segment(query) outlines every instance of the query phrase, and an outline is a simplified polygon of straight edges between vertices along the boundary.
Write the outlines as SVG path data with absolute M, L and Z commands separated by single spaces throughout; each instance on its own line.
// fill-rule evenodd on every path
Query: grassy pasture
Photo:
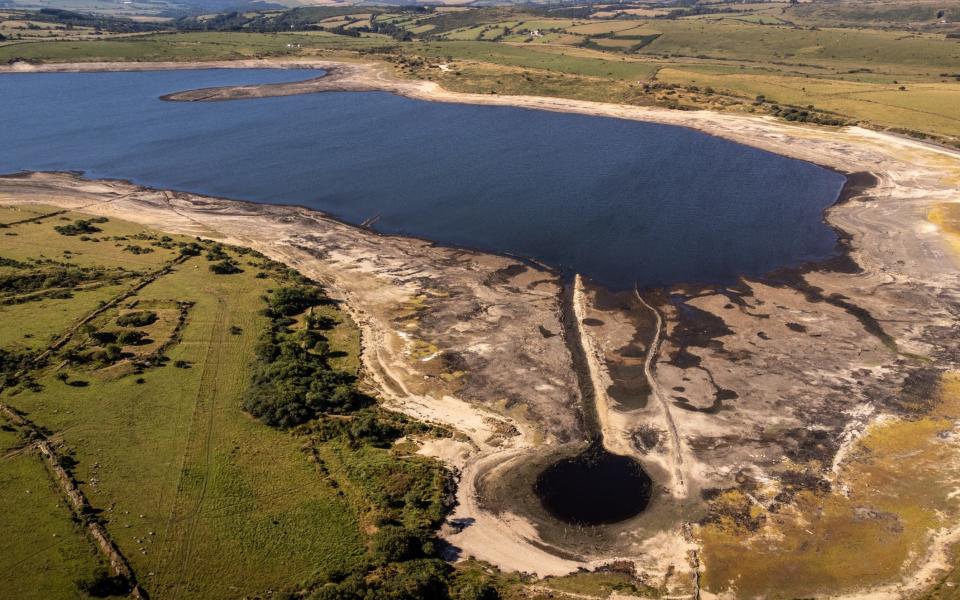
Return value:
M 145 373 L 146 384 L 137 384 L 132 377 L 114 378 L 70 372 L 70 379 L 90 378 L 90 386 L 77 388 L 46 378 L 43 393 L 24 393 L 16 402 L 54 429 L 71 431 L 66 437 L 84 468 L 85 492 L 95 506 L 111 506 L 108 529 L 127 553 L 145 585 L 156 594 L 211 598 L 228 597 L 286 585 L 309 577 L 318 567 L 352 568 L 364 551 L 352 513 L 332 489 L 317 484 L 316 473 L 302 455 L 296 438 L 256 423 L 239 409 L 239 400 L 246 384 L 247 365 L 254 341 L 264 323 L 257 314 L 266 282 L 253 278 L 253 271 L 217 279 L 210 275 L 205 264 L 189 264 L 140 293 L 144 301 L 186 297 L 195 302 L 181 343 L 170 354 L 171 360 L 187 360 L 190 369 L 177 369 L 170 365 Z M 228 333 L 230 325 L 242 328 L 240 336 Z
M 419 54 L 433 58 L 442 58 L 448 56 L 458 59 L 559 72 L 579 75 L 628 79 L 642 79 L 650 76 L 657 67 L 649 62 L 611 60 L 599 53 L 593 53 L 575 48 L 550 48 L 538 46 L 497 44 L 477 42 L 423 44 L 416 49 Z
M 306 32 L 267 34 L 252 33 L 199 32 L 195 33 L 178 33 L 138 36 L 112 40 L 80 42 L 45 42 L 17 43 L 0 46 L 0 63 L 16 59 L 58 61 L 133 60 L 155 61 L 168 60 L 228 60 L 259 57 L 296 56 L 311 47 L 335 50 L 347 50 L 366 49 L 393 44 L 393 40 L 378 36 L 348 37 L 325 32 Z M 300 44 L 301 48 L 289 48 L 286 44 Z
M 755 62 L 813 63 L 823 66 L 873 67 L 892 71 L 909 73 L 921 69 L 930 69 L 932 73 L 955 68 L 960 58 L 960 44 L 937 35 L 888 31 L 840 29 L 807 29 L 737 23 L 674 20 L 676 21 L 656 21 L 655 28 L 664 34 L 644 49 L 644 53 L 692 56 L 705 55 L 710 57 Z
M 444 39 L 456 41 L 469 40 L 475 40 L 486 30 L 486 26 L 476 26 L 454 30 L 443 35 Z
M 76 589 L 75 581 L 86 577 L 102 564 L 101 559 L 86 538 L 81 526 L 73 521 L 64 500 L 50 479 L 41 458 L 35 452 L 19 450 L 21 443 L 15 432 L 0 430 L 0 507 L 5 535 L 0 537 L 0 596 L 27 600 L 70 599 L 87 597 Z M 6 422 L 0 418 L 0 426 L 6 426 Z
M 436 26 L 428 22 L 422 24 L 411 26 L 413 27 L 407 27 L 407 30 L 416 35 L 427 33 L 434 29 Z
M 34 374 L 38 390 L 15 388 L 3 392 L 3 401 L 29 414 L 29 419 L 49 429 L 75 464 L 73 470 L 81 488 L 146 589 L 155 597 L 231 598 L 287 588 L 331 570 L 349 572 L 366 563 L 368 535 L 385 509 L 409 525 L 426 526 L 437 520 L 443 484 L 435 462 L 394 456 L 389 449 L 354 447 L 335 441 L 309 440 L 255 421 L 241 408 L 256 344 L 269 321 L 261 312 L 270 289 L 284 284 L 274 270 L 264 279 L 259 259 L 225 250 L 244 272 L 230 275 L 213 275 L 203 255 L 192 258 L 89 323 L 92 331 L 117 329 L 117 318 L 133 311 L 154 311 L 157 321 L 138 327 L 154 340 L 149 346 L 124 348 L 143 355 L 171 339 L 179 312 L 176 302 L 191 301 L 184 326 L 166 353 L 168 362 L 136 372 L 123 360 L 108 367 L 81 365 L 42 369 Z M 40 520 L 35 534 L 8 541 L 9 551 L 0 554 L 30 568 L 9 573 L 11 589 L 38 590 L 37 598 L 80 597 L 73 581 L 90 575 L 99 564 L 98 556 L 61 505 L 58 518 L 50 509 L 60 501 L 36 454 L 29 451 L 0 459 L 0 490 L 30 488 L 34 502 L 23 502 L 19 495 L 3 494 L 3 498 L 16 499 L 0 517 L 4 529 Z M 24 236 L 0 236 L 0 256 L 32 256 L 41 248 L 59 255 L 68 248 L 88 265 L 108 266 L 129 254 L 106 241 L 96 242 L 54 233 L 56 217 L 36 223 L 7 228 Z M 327 333 L 333 365 L 355 373 L 359 368 L 359 333 L 347 317 L 331 304 L 315 309 L 335 323 Z M 143 246 L 160 240 L 162 235 L 116 219 L 98 224 L 100 240 L 139 233 Z M 170 235 L 167 248 L 153 246 L 156 252 L 134 256 L 145 268 L 170 260 L 189 239 Z M 427 498 L 424 510 L 412 506 L 398 510 L 393 496 L 422 481 Z M 64 329 L 91 308 L 78 294 L 67 302 L 72 318 L 49 328 Z M 64 356 L 88 346 L 87 334 L 79 331 L 63 350 Z M 0 348 L 10 349 L 14 321 L 2 320 Z M 323 473 L 304 451 L 306 442 L 325 460 Z M 16 435 L 0 430 L 4 449 L 14 443 Z M 50 300 L 34 303 L 37 311 L 50 310 Z M 59 535 L 53 546 L 44 538 Z
M 630 20 L 612 20 L 608 21 L 604 21 L 580 24 L 565 28 L 567 32 L 582 35 L 593 35 L 613 33 L 637 27 L 639 22 Z
M 132 245 L 150 246 L 137 238 L 155 233 L 134 224 L 111 221 L 105 224 L 96 224 L 103 232 L 87 234 L 88 239 L 81 239 L 85 236 L 65 236 L 54 233 L 54 227 L 70 223 L 86 216 L 76 212 L 67 212 L 60 215 L 2 230 L 2 256 L 19 260 L 50 259 L 76 266 L 100 266 L 106 264 L 135 271 L 147 270 L 157 268 L 177 254 L 173 251 L 158 247 L 152 247 L 153 253 L 132 254 L 126 247 Z
M 657 80 L 685 85 L 710 86 L 719 90 L 728 90 L 748 98 L 763 95 L 770 101 L 800 106 L 814 105 L 819 108 L 859 118 L 878 125 L 960 136 L 960 85 L 953 83 L 911 83 L 905 85 L 906 90 L 900 90 L 898 84 L 876 84 L 837 80 L 750 74 L 710 74 L 687 69 L 663 68 L 658 73 Z
M 26 207 L 6 206 L 0 205 L 0 223 L 4 224 L 38 217 L 46 212 L 41 208 Z
M 875 2 L 809 3 L 792 6 L 785 12 L 785 17 L 794 22 L 814 24 L 841 24 L 846 26 L 893 27 L 901 28 L 905 26 L 933 28 L 937 25 L 937 16 L 939 11 L 944 10 L 951 21 L 956 21 L 960 13 L 960 3 L 955 0 L 936 1 L 926 0 L 883 0 Z
M 637 44 L 636 40 L 617 38 L 601 38 L 599 39 L 593 40 L 593 44 L 605 48 L 627 49 L 632 47 Z
M 97 225 L 105 230 L 102 234 L 92 234 L 87 241 L 78 236 L 64 236 L 53 232 L 55 226 L 74 221 L 83 215 L 68 212 L 64 214 L 0 230 L 0 256 L 20 261 L 51 260 L 54 264 L 37 267 L 43 272 L 52 273 L 64 267 L 98 267 L 108 263 L 112 268 L 123 267 L 131 276 L 154 270 L 175 256 L 174 252 L 159 247 L 150 253 L 135 255 L 123 249 L 146 231 L 142 227 L 117 222 Z M 34 349 L 46 346 L 55 337 L 104 302 L 126 289 L 134 279 L 130 278 L 117 284 L 93 285 L 73 289 L 69 298 L 49 298 L 13 304 L 14 299 L 31 295 L 11 292 L 0 292 L 0 320 L 17 326 L 0 327 L 0 348 Z M 11 222 L 48 213 L 54 210 L 41 207 L 26 210 L 9 208 L 0 213 L 0 220 Z M 14 270 L 6 269 L 0 276 L 11 275 Z
M 518 23 L 517 28 L 520 29 L 533 30 L 538 29 L 542 30 L 565 29 L 574 25 L 575 21 L 567 19 L 551 19 L 535 19 L 523 20 Z
M 0 327 L 0 348 L 33 350 L 45 347 L 62 332 L 95 309 L 98 305 L 126 289 L 127 285 L 103 286 L 91 291 L 73 292 L 72 298 L 53 299 L 10 305 L 0 305 L 0 320 L 17 326 Z

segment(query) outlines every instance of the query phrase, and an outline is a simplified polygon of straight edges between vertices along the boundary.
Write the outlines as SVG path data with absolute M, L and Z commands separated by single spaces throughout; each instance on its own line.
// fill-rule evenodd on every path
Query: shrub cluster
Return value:
M 483 574 L 456 571 L 446 562 L 438 558 L 432 550 L 428 554 L 416 548 L 417 539 L 407 539 L 408 532 L 397 533 L 388 528 L 382 530 L 375 535 L 375 545 L 381 550 L 410 550 L 413 557 L 366 570 L 359 570 L 346 575 L 333 573 L 328 583 L 316 588 L 310 596 L 309 600 L 358 600 L 379 599 L 402 600 L 498 600 L 500 595 L 490 577 Z M 390 545 L 386 548 L 381 547 L 383 540 Z M 406 548 L 408 541 L 412 546 Z
M 237 264 L 228 258 L 210 265 L 210 270 L 214 273 L 220 275 L 236 274 L 244 271 L 237 265 Z
M 93 224 L 107 222 L 105 216 L 86 220 L 82 219 L 77 220 L 72 223 L 54 227 L 55 231 L 62 235 L 69 236 L 73 236 L 100 232 L 103 230 Z
M 292 332 L 287 328 L 291 323 L 290 317 L 327 300 L 318 287 L 295 286 L 278 288 L 269 299 L 266 314 L 272 319 L 271 327 L 261 338 L 257 346 L 252 382 L 244 404 L 246 410 L 269 425 L 287 428 L 307 422 L 322 414 L 346 414 L 368 405 L 371 401 L 355 391 L 353 376 L 333 369 L 328 362 L 325 338 L 315 329 L 315 321 L 307 319 L 302 331 Z
M 0 291 L 10 293 L 24 293 L 53 288 L 74 287 L 80 284 L 101 279 L 108 274 L 100 269 L 87 268 L 61 267 L 51 270 L 40 270 L 14 273 L 0 276 Z
M 358 453 L 348 460 L 347 470 L 356 469 L 357 482 L 370 504 L 378 529 L 370 541 L 368 558 L 357 568 L 323 573 L 294 597 L 312 600 L 364 600 L 376 598 L 399 600 L 495 600 L 500 597 L 490 577 L 481 573 L 461 573 L 441 559 L 434 530 L 443 517 L 450 492 L 442 469 L 431 461 L 395 458 L 387 451 L 401 436 L 430 431 L 428 426 L 376 408 L 372 399 L 357 392 L 353 375 L 334 370 L 328 362 L 329 348 L 322 332 L 332 327 L 330 320 L 310 313 L 304 316 L 299 327 L 293 329 L 294 317 L 328 301 L 321 288 L 298 276 L 291 279 L 296 283 L 280 287 L 265 297 L 270 326 L 257 343 L 251 383 L 244 404 L 246 410 L 269 425 L 287 428 L 296 426 L 315 443 L 343 443 Z M 317 468 L 324 471 L 322 458 Z
M 32 357 L 29 353 L 7 350 L 0 347 L 0 386 L 5 385 L 9 385 L 15 383 L 15 374 L 28 367 Z
M 124 251 L 126 251 L 136 255 L 146 254 L 153 253 L 154 249 L 149 247 L 145 247 L 134 244 L 129 244 L 124 247 Z
M 124 314 L 120 316 L 116 319 L 117 324 L 122 327 L 143 327 L 148 326 L 156 322 L 159 316 L 153 311 L 137 311 Z
M 808 122 L 826 125 L 831 125 L 838 126 L 846 124 L 846 121 L 840 118 L 829 116 L 810 110 L 800 109 L 792 107 L 782 107 L 774 104 L 771 108 L 771 114 L 789 121 L 802 122 Z

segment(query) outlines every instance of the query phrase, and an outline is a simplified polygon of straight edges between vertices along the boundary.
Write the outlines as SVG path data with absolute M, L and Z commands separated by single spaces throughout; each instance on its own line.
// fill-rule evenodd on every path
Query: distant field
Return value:
M 205 60 L 281 56 L 371 57 L 390 61 L 456 62 L 454 74 L 438 73 L 427 64 L 399 70 L 407 75 L 434 78 L 454 89 L 480 92 L 543 94 L 678 107 L 777 113 L 770 104 L 750 106 L 759 95 L 803 111 L 813 104 L 821 122 L 855 122 L 958 143 L 957 89 L 960 84 L 960 40 L 945 37 L 952 29 L 937 22 L 928 0 L 898 2 L 789 5 L 785 2 L 706 5 L 706 11 L 667 19 L 663 8 L 628 8 L 621 14 L 615 5 L 600 5 L 575 18 L 546 9 L 535 11 L 506 7 L 458 10 L 414 11 L 369 8 L 346 17 L 346 8 L 325 8 L 315 18 L 322 26 L 360 30 L 359 36 L 323 31 L 293 31 L 281 33 L 196 32 L 141 35 L 107 40 L 7 42 L 0 46 L 0 60 Z M 549 81 L 549 74 L 595 78 L 590 91 Z M 641 93 L 623 89 L 623 82 L 657 82 L 678 87 L 674 92 L 658 89 Z M 913 31 L 898 30 L 882 19 L 909 23 Z M 956 1 L 943 7 L 951 20 Z M 702 88 L 711 88 L 715 94 L 702 94 Z M 863 26 L 849 27 L 851 19 Z
M 837 29 L 821 29 L 817 30 L 721 22 L 711 24 L 700 21 L 657 21 L 654 27 L 664 34 L 641 52 L 649 54 L 681 54 L 687 56 L 705 55 L 714 58 L 734 59 L 755 62 L 781 61 L 785 63 L 809 63 L 837 67 L 843 62 L 857 68 L 870 67 L 905 73 L 914 72 L 918 67 L 938 71 L 955 69 L 960 59 L 960 44 L 937 35 L 886 31 Z
M 762 95 L 771 101 L 801 106 L 811 105 L 843 114 L 850 114 L 878 124 L 907 129 L 936 131 L 948 135 L 960 136 L 960 85 L 953 83 L 940 83 L 906 84 L 903 91 L 898 84 L 872 84 L 820 79 L 739 74 L 716 75 L 701 73 L 692 70 L 664 68 L 658 72 L 658 80 L 686 85 L 711 86 L 717 89 L 731 90 L 749 97 Z
M 276 56 L 293 56 L 301 53 L 301 48 L 289 46 L 299 44 L 303 47 L 318 47 L 335 50 L 358 50 L 392 45 L 393 41 L 382 37 L 351 37 L 322 32 L 281 33 L 273 34 L 209 32 L 146 35 L 115 40 L 80 42 L 37 42 L 0 44 L 0 63 L 13 60 L 82 61 L 111 60 L 224 60 Z
M 450 56 L 456 59 L 478 61 L 511 66 L 532 68 L 588 76 L 639 79 L 648 77 L 656 70 L 656 66 L 650 63 L 635 61 L 613 61 L 601 56 L 592 56 L 578 49 L 558 49 L 477 42 L 428 43 L 418 47 L 417 51 L 425 56 L 436 58 Z
M 573 26 L 566 28 L 566 32 L 584 35 L 593 35 L 617 32 L 637 27 L 640 23 L 636 21 L 627 20 L 625 21 L 604 21 Z

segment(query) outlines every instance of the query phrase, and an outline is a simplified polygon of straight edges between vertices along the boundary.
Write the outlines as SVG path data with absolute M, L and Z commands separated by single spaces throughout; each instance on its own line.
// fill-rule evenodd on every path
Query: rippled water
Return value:
M 286 70 L 196 70 L 171 72 L 20 74 L 0 75 L 0 172 L 27 170 L 81 170 L 91 177 L 125 178 L 146 185 L 255 201 L 309 205 L 356 224 L 374 216 L 379 231 L 414 235 L 441 242 L 532 257 L 568 272 L 579 272 L 613 288 L 685 282 L 721 282 L 831 255 L 837 245 L 833 231 L 822 222 L 822 211 L 836 199 L 844 178 L 824 169 L 681 128 L 612 119 L 510 108 L 431 103 L 380 93 L 334 93 L 213 103 L 171 103 L 158 100 L 162 94 L 199 87 L 294 80 L 315 76 L 317 72 Z

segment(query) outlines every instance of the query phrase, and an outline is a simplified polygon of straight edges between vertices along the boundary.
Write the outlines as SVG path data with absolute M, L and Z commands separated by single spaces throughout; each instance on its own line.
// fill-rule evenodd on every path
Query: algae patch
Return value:
M 958 256 L 960 256 L 960 203 L 941 203 L 932 207 L 928 212 L 927 219 L 936 225 L 945 235 L 950 245 Z
M 711 501 L 711 516 L 697 529 L 703 548 L 704 588 L 714 592 L 733 590 L 742 598 L 761 595 L 796 596 L 861 588 L 866 581 L 879 585 L 898 582 L 904 574 L 914 571 L 927 556 L 933 534 L 942 528 L 952 527 L 960 516 L 960 431 L 956 421 L 960 414 L 960 372 L 943 375 L 936 393 L 940 399 L 925 416 L 912 419 L 880 418 L 857 441 L 834 479 L 820 488 L 801 490 L 787 501 L 778 485 L 761 484 L 723 492 Z M 819 470 L 820 464 L 788 465 L 799 472 Z

